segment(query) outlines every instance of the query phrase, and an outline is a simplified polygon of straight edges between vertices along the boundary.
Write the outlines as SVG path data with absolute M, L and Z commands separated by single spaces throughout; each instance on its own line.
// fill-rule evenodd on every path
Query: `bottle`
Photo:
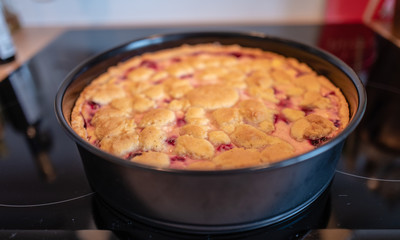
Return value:
M 21 26 L 18 15 L 17 14 L 15 9 L 12 4 L 10 0 L 0 0 L 0 2 L 2 2 L 3 11 L 4 17 L 8 25 L 9 31 L 10 31 L 12 35 L 13 33 L 21 28 Z
M 2 3 L 0 1 L 0 64 L 5 63 L 12 62 L 15 58 L 15 49 L 12 37 L 8 27 L 8 25 L 5 19 L 4 14 Z

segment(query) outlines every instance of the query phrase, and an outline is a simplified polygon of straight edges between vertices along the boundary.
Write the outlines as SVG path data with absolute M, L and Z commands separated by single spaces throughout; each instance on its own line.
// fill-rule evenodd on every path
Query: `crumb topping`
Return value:
M 325 76 L 319 75 L 306 64 L 295 59 L 259 49 L 214 43 L 210 44 L 187 45 L 145 54 L 131 58 L 112 67 L 92 81 L 82 92 L 73 109 L 71 120 L 72 128 L 83 138 L 100 149 L 137 163 L 163 168 L 202 170 L 211 170 L 241 168 L 274 163 L 309 151 L 327 142 L 345 128 L 349 120 L 348 105 L 340 90 L 331 83 Z

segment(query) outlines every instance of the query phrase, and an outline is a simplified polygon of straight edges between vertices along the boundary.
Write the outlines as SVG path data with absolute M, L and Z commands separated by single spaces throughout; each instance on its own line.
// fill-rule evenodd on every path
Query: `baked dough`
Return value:
M 295 59 L 259 49 L 242 47 L 238 45 L 223 45 L 216 43 L 187 45 L 136 56 L 110 68 L 91 82 L 81 93 L 73 109 L 71 120 L 72 128 L 83 138 L 100 149 L 131 161 L 156 167 L 195 170 L 215 170 L 251 167 L 263 164 L 271 164 L 310 151 L 334 137 L 347 126 L 349 119 L 348 105 L 340 90 L 325 77 L 312 70 L 306 63 L 302 63 Z

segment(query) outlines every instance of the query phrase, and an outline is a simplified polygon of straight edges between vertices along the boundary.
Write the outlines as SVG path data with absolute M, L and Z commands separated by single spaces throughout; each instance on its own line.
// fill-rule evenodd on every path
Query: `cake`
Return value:
M 71 115 L 71 126 L 77 134 L 97 148 L 130 161 L 159 168 L 198 170 L 218 170 L 243 168 L 271 164 L 311 151 L 333 138 L 345 128 L 349 120 L 349 111 L 347 102 L 340 90 L 327 78 L 317 73 L 306 64 L 293 58 L 255 48 L 250 48 L 237 45 L 222 45 L 218 43 L 192 45 L 184 45 L 136 56 L 109 68 L 84 88 L 76 102 Z

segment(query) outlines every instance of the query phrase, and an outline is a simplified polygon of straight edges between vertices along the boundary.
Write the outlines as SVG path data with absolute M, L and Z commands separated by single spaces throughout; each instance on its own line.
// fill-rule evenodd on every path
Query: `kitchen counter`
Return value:
M 20 66 L 28 60 L 52 41 L 62 33 L 68 29 L 65 27 L 32 27 L 30 28 L 22 28 L 13 33 L 13 38 L 15 47 L 17 52 L 15 60 L 9 63 L 0 65 L 0 82 Z

